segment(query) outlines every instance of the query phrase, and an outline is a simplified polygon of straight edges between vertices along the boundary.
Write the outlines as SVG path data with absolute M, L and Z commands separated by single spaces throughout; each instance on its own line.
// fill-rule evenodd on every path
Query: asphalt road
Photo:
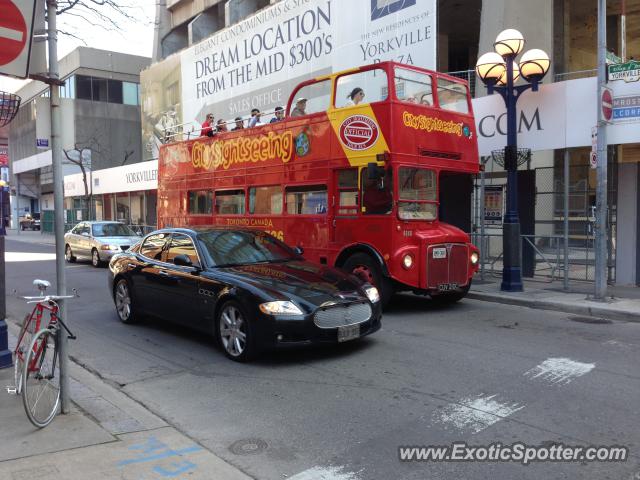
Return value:
M 449 308 L 436 308 L 425 298 L 399 295 L 383 318 L 383 329 L 367 339 L 334 347 L 272 353 L 249 365 L 231 363 L 215 346 L 213 340 L 157 320 L 130 327 L 119 323 L 107 287 L 107 268 L 95 269 L 87 263 L 67 266 L 68 289 L 76 288 L 81 296 L 69 302 L 69 324 L 79 338 L 69 346 L 74 360 L 93 371 L 232 464 L 258 479 L 332 480 L 399 479 L 640 479 L 640 324 L 617 321 L 593 324 L 563 314 L 468 300 Z M 448 445 L 458 440 L 477 445 L 524 443 L 536 446 L 559 442 L 570 445 L 620 445 L 630 447 L 630 458 L 625 462 L 541 462 L 526 466 L 515 463 L 477 462 L 399 462 L 398 446 Z M 33 293 L 33 278 L 56 279 L 51 247 L 7 240 L 8 312 L 12 318 L 22 317 L 26 309 L 22 301 L 9 295 L 14 288 L 22 295 Z M 36 261 L 28 261 L 34 252 L 40 254 Z

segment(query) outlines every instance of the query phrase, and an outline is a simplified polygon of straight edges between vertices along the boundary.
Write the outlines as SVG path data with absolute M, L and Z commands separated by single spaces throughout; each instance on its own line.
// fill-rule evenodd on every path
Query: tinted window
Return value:
M 199 265 L 196 249 L 190 237 L 182 234 L 174 234 L 173 236 L 167 253 L 166 262 L 173 263 L 176 256 L 182 254 L 186 255 L 190 258 L 193 265 Z
M 122 82 L 123 94 L 123 103 L 129 105 L 139 105 L 138 94 L 138 84 L 134 83 L 126 82 Z
M 95 76 L 92 80 L 92 96 L 94 101 L 106 102 L 108 98 L 107 85 L 107 79 L 95 78 Z
M 167 234 L 163 233 L 151 235 L 145 239 L 140 249 L 140 253 L 144 256 L 148 258 L 156 260 L 160 260 L 162 255 L 162 249 L 165 244 L 166 240 Z
M 249 212 L 253 214 L 282 214 L 282 190 L 280 186 L 268 186 L 266 187 L 252 187 L 249 191 Z
M 205 254 L 209 256 L 211 263 L 216 266 L 225 266 L 242 265 L 266 262 L 288 261 L 296 257 L 287 246 L 273 237 L 262 232 L 228 231 L 212 231 L 199 234 L 198 238 Z
M 108 101 L 112 103 L 119 103 L 119 104 L 123 103 L 123 93 L 122 82 L 118 80 L 108 80 Z
M 326 214 L 327 210 L 327 191 L 326 186 L 305 186 L 303 187 L 289 187 L 286 191 L 287 214 Z
M 80 75 L 76 75 L 76 98 L 80 99 L 84 99 L 91 100 L 92 98 L 91 77 L 84 76 Z

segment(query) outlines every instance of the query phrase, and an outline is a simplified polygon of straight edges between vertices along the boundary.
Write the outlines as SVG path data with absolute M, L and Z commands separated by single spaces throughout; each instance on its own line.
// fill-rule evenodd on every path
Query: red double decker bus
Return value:
M 165 145 L 159 150 L 158 215 L 159 227 L 209 225 L 256 228 L 268 232 L 292 246 L 302 247 L 306 259 L 352 271 L 379 287 L 386 302 L 395 291 L 408 290 L 425 293 L 441 301 L 455 301 L 465 296 L 478 265 L 478 251 L 464 231 L 438 218 L 446 205 L 440 205 L 442 178 L 453 174 L 472 175 L 480 169 L 471 100 L 466 82 L 444 74 L 392 62 L 385 62 L 315 78 L 299 85 L 290 96 L 285 121 Z M 455 202 L 455 195 L 446 195 Z

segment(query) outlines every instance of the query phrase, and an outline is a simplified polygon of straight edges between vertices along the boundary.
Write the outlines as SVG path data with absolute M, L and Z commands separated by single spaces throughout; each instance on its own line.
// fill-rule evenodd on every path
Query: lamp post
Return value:
M 529 50 L 522 55 L 520 62 L 516 64 L 516 58 L 523 50 L 525 41 L 521 33 L 513 29 L 506 29 L 498 35 L 494 44 L 495 52 L 490 52 L 480 56 L 476 64 L 476 73 L 487 87 L 488 93 L 498 92 L 504 99 L 507 111 L 507 145 L 504 150 L 504 166 L 507 171 L 507 207 L 503 222 L 503 273 L 501 291 L 522 291 L 520 224 L 518 214 L 517 170 L 518 164 L 516 103 L 521 94 L 527 90 L 537 91 L 539 83 L 547 72 L 550 64 L 549 56 L 543 51 L 538 49 Z M 514 85 L 521 76 L 527 83 L 520 85 Z
M 4 203 L 5 199 L 7 186 L 5 181 L 0 178 L 0 368 L 12 367 L 12 354 L 8 347 L 8 331 L 7 324 L 5 320 L 6 314 L 6 298 L 5 293 L 6 289 L 5 276 L 5 262 L 4 258 L 5 252 L 5 207 Z

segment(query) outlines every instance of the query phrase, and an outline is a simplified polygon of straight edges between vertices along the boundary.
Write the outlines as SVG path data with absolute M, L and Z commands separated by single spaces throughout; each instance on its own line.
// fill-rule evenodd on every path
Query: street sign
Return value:
M 610 89 L 604 87 L 602 92 L 601 99 L 601 106 L 602 116 L 605 121 L 610 121 L 612 117 L 613 113 L 613 99 L 612 94 Z
M 24 78 L 28 77 L 29 69 L 29 62 L 31 49 L 33 20 L 36 0 L 0 0 L 0 74 Z
M 614 65 L 610 65 L 608 68 L 608 81 L 624 80 L 626 82 L 634 82 L 640 80 L 640 62 L 635 60 L 631 60 L 625 63 Z

